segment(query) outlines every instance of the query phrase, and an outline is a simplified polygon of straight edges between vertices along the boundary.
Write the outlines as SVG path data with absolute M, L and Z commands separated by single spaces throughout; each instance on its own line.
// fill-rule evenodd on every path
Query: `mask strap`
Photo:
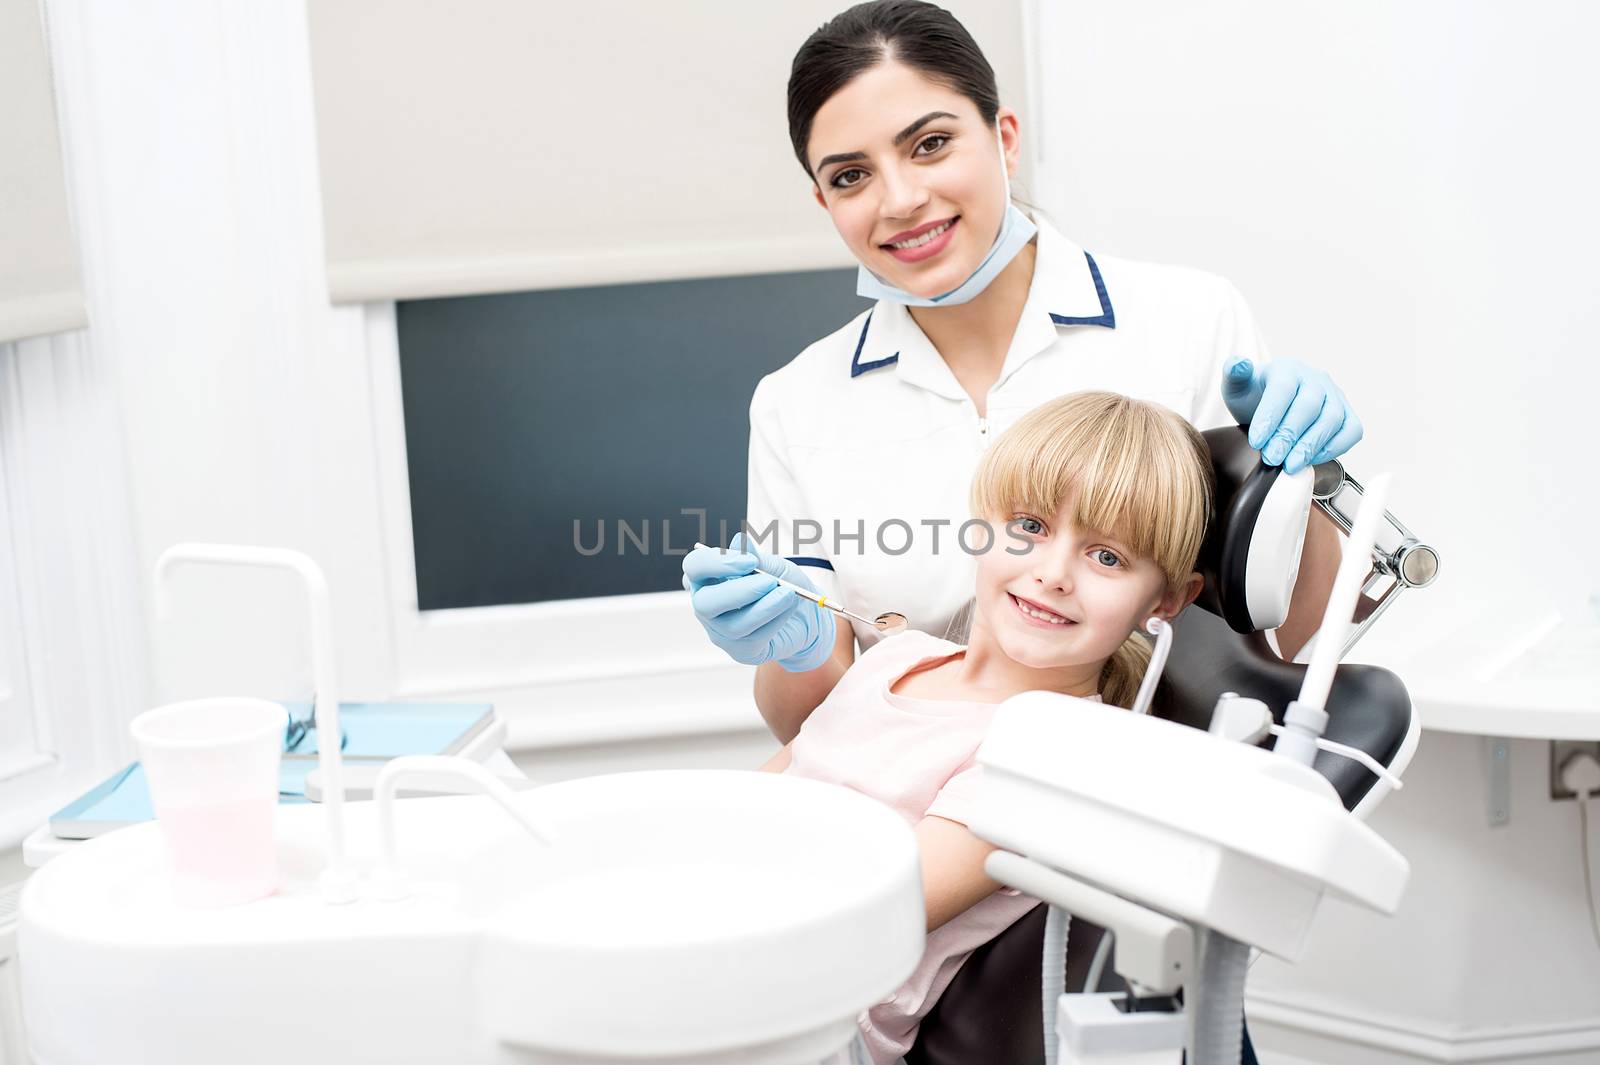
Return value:
M 1009 174 L 999 119 L 997 115 L 996 124 L 997 143 L 999 150 L 1001 167 L 1007 205 L 1009 208 L 1011 200 L 1011 190 Z

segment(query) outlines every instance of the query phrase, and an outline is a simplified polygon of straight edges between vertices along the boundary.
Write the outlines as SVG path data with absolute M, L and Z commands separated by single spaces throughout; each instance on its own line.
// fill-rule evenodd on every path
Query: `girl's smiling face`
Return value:
M 1016 114 L 1006 107 L 998 110 L 999 140 L 994 125 L 985 122 L 970 98 L 891 58 L 849 81 L 816 112 L 807 148 L 818 203 L 828 211 L 838 233 L 859 262 L 884 281 L 917 296 L 934 297 L 958 287 L 983 261 L 999 232 L 1008 205 L 1000 155 L 1003 142 L 1007 172 L 1014 168 L 1020 150 Z
M 1118 705 L 1130 706 L 1139 683 L 1139 655 L 1117 654 L 1124 642 L 1152 616 L 1170 621 L 1197 596 L 1204 579 L 1195 570 L 1209 519 L 1212 493 L 1209 452 L 1204 438 L 1178 414 L 1155 403 L 1101 391 L 1083 391 L 1045 401 L 999 435 L 980 458 L 970 493 L 972 514 L 1007 527 L 978 561 L 969 663 L 979 658 L 1013 691 L 1048 689 L 1075 695 L 1101 694 Z
M 1069 497 L 1055 515 L 1042 516 L 1023 513 L 1009 516 L 1008 534 L 998 537 L 993 548 L 979 557 L 975 594 L 973 644 L 985 640 L 1017 664 L 1036 670 L 1055 670 L 1069 678 L 1080 674 L 1086 684 L 1097 680 L 1101 667 L 1131 633 L 1153 615 L 1170 621 L 1198 592 L 1201 579 L 1197 573 L 1177 589 L 1169 589 L 1166 575 L 1154 560 L 1135 556 L 1118 537 L 1073 525 L 1074 498 Z

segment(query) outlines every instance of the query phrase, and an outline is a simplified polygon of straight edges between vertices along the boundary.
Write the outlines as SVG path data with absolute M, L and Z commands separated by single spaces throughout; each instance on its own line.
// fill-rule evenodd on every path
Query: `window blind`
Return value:
M 330 291 L 335 301 L 384 300 L 813 269 L 852 265 L 787 142 L 785 89 L 792 57 L 809 33 L 846 6 L 845 0 L 690 0 L 668 4 L 638 0 L 586 0 L 582 3 L 406 0 L 320 0 L 308 7 Z M 1020 4 L 961 0 L 947 6 L 972 32 L 996 69 L 1004 102 L 1021 110 L 1024 81 Z
M 80 328 L 87 322 L 76 248 L 71 228 L 48 52 L 38 0 L 0 0 L 0 161 L 0 342 Z

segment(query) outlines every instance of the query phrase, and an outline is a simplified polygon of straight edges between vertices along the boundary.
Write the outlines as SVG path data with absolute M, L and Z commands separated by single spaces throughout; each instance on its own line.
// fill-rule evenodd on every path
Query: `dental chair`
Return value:
M 465 758 L 396 758 L 379 773 L 372 803 L 342 802 L 339 744 L 318 749 L 329 798 L 320 807 L 280 807 L 275 816 L 278 892 L 239 906 L 194 911 L 173 898 L 159 823 L 135 825 L 91 841 L 35 872 L 21 896 L 19 924 L 22 994 L 30 1051 L 38 1064 L 271 1065 L 290 1059 L 309 1065 L 814 1065 L 849 1048 L 858 1011 L 903 983 L 925 948 L 920 869 L 913 834 L 893 810 L 849 790 L 777 774 L 690 771 L 610 774 L 517 791 Z M 1309 765 L 1192 730 L 1224 689 L 1280 705 L 1302 669 L 1274 661 L 1256 633 L 1282 621 L 1315 480 L 1262 467 L 1238 434 L 1211 438 L 1222 503 L 1204 565 L 1217 593 L 1212 612 L 1185 618 L 1162 720 L 1088 703 L 1063 716 L 1057 692 L 1025 692 L 1000 707 L 979 756 L 987 775 L 972 829 L 1005 854 L 1025 865 L 1034 854 L 1073 874 L 1072 831 L 1144 784 L 1142 760 L 1161 754 L 1160 781 L 1191 780 L 1189 790 L 1168 788 L 1160 828 L 1204 843 L 1217 827 L 1260 820 L 1282 830 L 1250 865 L 1225 854 L 1217 867 L 1244 878 L 1203 883 L 1231 920 L 1148 898 L 1155 921 L 1186 920 L 1216 932 L 1237 975 L 1244 945 L 1291 956 L 1324 888 L 1363 899 L 1363 872 L 1378 871 L 1377 905 L 1398 905 L 1405 861 L 1347 814 L 1377 800 L 1369 776 L 1323 757 Z M 973 955 L 922 1030 L 912 1063 L 1034 1065 L 1043 1059 L 1042 911 Z M 1410 756 L 1416 733 L 1403 687 L 1384 671 L 1345 666 L 1331 687 L 1332 732 L 1398 773 Z M 338 735 L 330 592 L 315 562 L 293 551 L 181 544 L 163 556 L 158 575 L 171 559 L 291 568 L 305 581 L 319 733 Z M 1140 933 L 1113 913 L 1100 921 L 1120 930 L 1112 968 L 1149 990 L 1189 973 L 1187 1017 L 1238 1016 L 1242 1008 L 1211 994 L 1205 937 L 1155 978 L 1133 964 Z M 1373 554 L 1395 590 L 1431 573 L 1430 553 L 1394 523 L 1399 539 Z M 1112 833 L 1110 845 L 1075 848 L 1097 860 L 1104 888 L 1152 854 Z M 1107 743 L 1031 744 L 1034 736 L 1087 723 L 1114 737 Z M 1239 816 L 1196 819 L 1192 807 L 1214 779 Z M 1093 952 L 1087 921 L 1072 920 L 1068 965 L 1078 974 Z M 1326 478 L 1325 509 L 1359 487 L 1342 473 Z M 1296 871 L 1308 851 L 1324 859 L 1303 886 L 1275 874 Z M 1038 790 L 1010 770 L 1030 760 L 1038 776 L 1059 778 Z M 1275 800 L 1257 820 L 1238 801 L 1266 793 Z M 474 793 L 401 799 L 401 788 Z M 1371 544 L 1369 505 L 1351 539 Z M 985 809 L 1013 784 L 1011 809 Z M 1076 779 L 1099 790 L 1069 796 Z M 1260 935 L 1260 913 L 1280 924 Z M 1061 774 L 1063 748 L 1078 758 Z M 1159 633 L 1157 658 L 1173 643 Z
M 1284 620 L 1309 510 L 1314 504 L 1347 535 L 1362 488 L 1334 461 L 1292 477 L 1262 463 L 1239 427 L 1206 431 L 1216 480 L 1216 509 L 1198 564 L 1206 582 L 1201 598 L 1175 622 L 1169 660 L 1152 709 L 1153 715 L 1206 731 L 1225 692 L 1263 700 L 1281 726 L 1284 710 L 1300 691 L 1308 666 L 1281 661 L 1264 634 Z M 1045 1061 L 1041 964 L 1049 907 L 1040 905 L 970 957 L 922 1025 L 906 1065 L 1040 1065 Z M 1420 727 L 1401 679 L 1378 666 L 1339 665 L 1328 693 L 1326 739 L 1363 751 L 1398 777 L 1414 753 Z M 1374 547 L 1372 572 L 1363 583 L 1354 627 L 1341 656 L 1404 589 L 1427 586 L 1437 574 L 1438 556 L 1388 513 Z M 1125 991 L 1125 982 L 1107 965 L 1104 929 L 1076 916 L 1067 926 L 1064 992 Z M 1322 751 L 1311 765 L 1332 784 L 1346 810 L 1364 818 L 1391 788 L 1357 760 Z

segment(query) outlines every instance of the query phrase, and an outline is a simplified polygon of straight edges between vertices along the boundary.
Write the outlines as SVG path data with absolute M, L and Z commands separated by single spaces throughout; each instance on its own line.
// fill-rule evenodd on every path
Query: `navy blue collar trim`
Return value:
M 1062 316 L 1051 313 L 1051 320 L 1058 325 L 1096 325 L 1115 329 L 1115 318 L 1113 308 L 1100 272 L 1092 256 L 1086 251 L 1085 256 L 1100 303 L 1102 313 L 1095 317 L 1072 317 Z
M 1102 276 L 1092 255 L 1085 250 L 1084 254 L 1099 300 L 1102 314 L 1092 317 L 1070 317 L 1050 313 L 1051 321 L 1057 325 L 1093 325 L 1114 329 L 1116 325 L 1114 311 Z M 861 332 L 851 365 L 851 377 L 855 378 L 865 373 L 897 363 L 899 353 L 869 363 L 861 363 L 860 359 L 872 318 L 870 311 Z
M 799 566 L 819 568 L 826 569 L 830 571 L 834 570 L 832 563 L 825 558 L 801 556 L 791 556 L 786 559 Z
M 883 359 L 862 364 L 859 360 L 869 329 L 873 313 L 870 310 L 863 327 L 851 364 L 851 377 L 854 378 L 870 371 L 895 364 L 898 360 L 898 352 Z

